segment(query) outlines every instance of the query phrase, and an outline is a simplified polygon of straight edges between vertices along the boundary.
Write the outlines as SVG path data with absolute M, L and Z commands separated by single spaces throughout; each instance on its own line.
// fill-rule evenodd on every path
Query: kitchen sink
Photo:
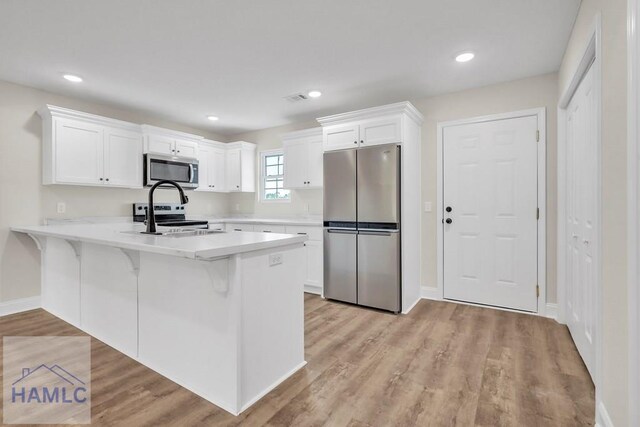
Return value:
M 171 237 L 176 238 L 181 237 L 185 237 L 204 236 L 216 234 L 227 233 L 223 230 L 205 229 L 193 229 L 171 228 L 166 229 L 162 230 L 163 227 L 158 227 L 159 232 L 157 236 Z M 126 234 L 130 234 L 144 236 L 149 236 L 139 231 L 123 231 L 122 233 Z
M 172 237 L 183 237 L 200 236 L 204 236 L 214 234 L 220 234 L 226 232 L 222 230 L 202 229 L 196 229 L 186 230 L 173 230 L 162 234 L 163 236 Z

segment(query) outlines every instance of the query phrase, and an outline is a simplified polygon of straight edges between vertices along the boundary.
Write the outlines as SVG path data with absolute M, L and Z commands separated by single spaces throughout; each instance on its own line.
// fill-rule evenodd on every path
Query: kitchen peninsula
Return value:
M 223 233 L 143 235 L 144 225 L 129 223 L 74 224 L 14 227 L 13 231 L 27 234 L 36 242 L 42 257 L 42 307 L 46 310 L 235 415 L 246 409 L 304 365 L 303 305 L 304 259 L 303 245 L 308 236 L 270 233 Z

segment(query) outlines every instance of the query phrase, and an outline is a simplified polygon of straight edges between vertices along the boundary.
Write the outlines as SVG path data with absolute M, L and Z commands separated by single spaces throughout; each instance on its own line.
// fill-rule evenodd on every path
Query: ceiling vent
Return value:
M 290 95 L 283 98 L 290 102 L 297 102 L 301 101 L 308 100 L 308 97 L 306 95 L 298 93 L 299 94 Z

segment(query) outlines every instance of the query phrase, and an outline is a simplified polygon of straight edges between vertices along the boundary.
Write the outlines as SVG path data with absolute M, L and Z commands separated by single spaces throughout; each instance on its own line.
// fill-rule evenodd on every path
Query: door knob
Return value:
M 453 222 L 451 218 L 448 218 L 444 221 L 448 224 L 451 224 Z
M 452 212 L 452 208 L 449 206 L 447 206 L 445 210 L 449 213 Z

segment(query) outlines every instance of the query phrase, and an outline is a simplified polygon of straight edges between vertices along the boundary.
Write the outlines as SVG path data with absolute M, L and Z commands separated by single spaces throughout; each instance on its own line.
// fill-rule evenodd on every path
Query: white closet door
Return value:
M 567 324 L 576 346 L 592 376 L 595 365 L 595 336 L 596 306 L 595 302 L 597 277 L 596 258 L 597 238 L 596 232 L 597 210 L 597 155 L 596 136 L 597 122 L 593 86 L 593 73 L 591 68 L 579 86 L 567 109 L 567 173 L 567 228 L 567 245 L 566 294 Z
M 445 127 L 443 144 L 444 180 L 444 219 L 452 223 L 444 223 L 444 297 L 450 299 L 536 312 L 537 308 L 537 135 L 538 125 L 536 116 L 525 117 Z

